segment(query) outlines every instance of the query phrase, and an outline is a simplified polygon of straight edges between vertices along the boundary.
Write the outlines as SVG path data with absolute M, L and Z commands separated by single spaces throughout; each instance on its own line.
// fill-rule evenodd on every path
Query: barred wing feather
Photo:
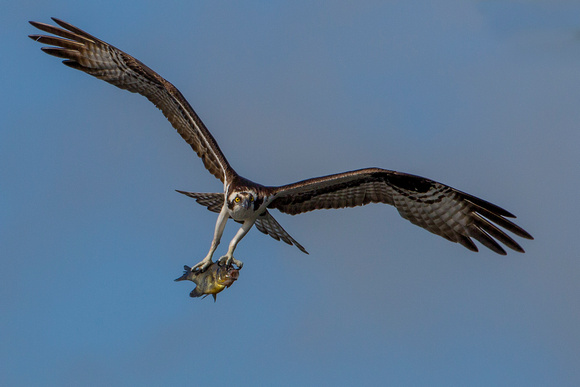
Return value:
M 395 206 L 401 216 L 414 224 L 454 242 L 459 243 L 473 251 L 479 251 L 471 238 L 475 239 L 498 254 L 507 254 L 497 241 L 518 252 L 524 252 L 521 246 L 497 226 L 501 227 L 523 238 L 533 239 L 530 234 L 506 218 L 516 218 L 511 213 L 493 204 L 432 180 L 418 176 L 376 168 L 370 168 L 311 179 L 280 187 L 272 187 L 276 197 L 268 206 L 293 215 L 319 209 L 328 209 L 361 206 L 371 203 L 382 203 Z

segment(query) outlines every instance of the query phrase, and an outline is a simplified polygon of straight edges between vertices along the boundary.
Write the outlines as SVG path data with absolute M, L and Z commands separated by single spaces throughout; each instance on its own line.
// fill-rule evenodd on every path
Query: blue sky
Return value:
M 580 255 L 578 225 L 580 86 L 580 3 L 571 1 L 542 1 L 208 2 L 99 2 L 89 5 L 68 1 L 4 3 L 0 17 L 3 38 L 0 138 L 0 289 L 1 385 L 156 385 L 232 383 L 236 385 L 580 385 Z M 501 256 L 485 250 L 476 254 L 403 221 L 392 207 L 376 205 L 338 211 L 320 211 L 299 216 L 273 215 L 310 252 L 310 256 L 252 230 L 238 247 L 236 257 L 246 262 L 238 281 L 214 300 L 188 298 L 193 283 L 173 283 L 184 265 L 199 262 L 209 248 L 216 216 L 173 189 L 218 193 L 222 187 L 149 101 L 70 69 L 45 54 L 25 35 L 37 33 L 27 20 L 47 22 L 56 15 L 135 56 L 180 88 L 210 129 L 234 168 L 241 174 L 264 185 L 279 185 L 319 175 L 374 166 L 427 176 L 500 205 L 518 216 L 517 222 L 537 239 L 521 242 L 527 253 Z M 238 225 L 229 224 L 224 239 L 231 239 Z

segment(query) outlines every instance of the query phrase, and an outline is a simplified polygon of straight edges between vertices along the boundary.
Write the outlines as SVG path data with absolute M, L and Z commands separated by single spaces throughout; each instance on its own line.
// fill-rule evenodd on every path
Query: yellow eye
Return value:
M 253 202 L 254 201 L 254 197 L 252 196 L 250 196 L 250 201 Z
M 240 197 L 237 197 L 233 200 L 237 203 L 239 203 L 241 201 Z

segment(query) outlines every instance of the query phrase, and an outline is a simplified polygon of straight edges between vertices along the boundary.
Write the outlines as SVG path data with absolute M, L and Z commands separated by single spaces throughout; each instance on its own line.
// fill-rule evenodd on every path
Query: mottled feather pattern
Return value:
M 207 207 L 207 209 L 213 212 L 218 213 L 220 212 L 224 204 L 224 194 L 220 193 L 198 193 L 176 190 L 176 192 L 180 193 L 195 199 L 197 203 L 201 204 L 203 206 Z
M 506 218 L 516 218 L 511 213 L 489 202 L 430 179 L 414 175 L 377 168 L 369 168 L 313 178 L 278 187 L 266 187 L 239 176 L 231 167 L 212 136 L 191 106 L 174 86 L 148 67 L 128 54 L 61 20 L 53 19 L 61 28 L 38 22 L 30 22 L 35 27 L 56 36 L 30 35 L 32 39 L 54 47 L 42 47 L 46 53 L 65 59 L 63 63 L 70 67 L 80 70 L 119 87 L 145 96 L 159 108 L 186 142 L 192 147 L 210 172 L 224 183 L 226 195 L 247 191 L 255 194 L 253 211 L 262 211 L 261 204 L 265 202 L 269 208 L 293 215 L 320 209 L 333 209 L 365 205 L 371 203 L 381 203 L 395 206 L 401 216 L 414 224 L 474 251 L 479 251 L 471 237 L 498 254 L 507 254 L 499 243 L 519 252 L 525 252 L 504 230 L 526 239 L 533 239 L 531 235 Z M 302 251 L 306 252 L 277 222 L 267 210 L 257 217 L 255 224 L 259 231 L 290 244 L 294 244 Z M 224 205 L 224 193 L 193 193 L 177 191 L 192 197 L 211 211 L 219 213 Z M 258 213 L 247 211 L 254 218 Z M 237 219 L 241 222 L 248 219 Z
M 454 242 L 458 241 L 455 235 L 460 234 L 466 234 L 465 222 L 468 218 L 468 207 L 467 203 L 460 201 L 449 187 L 439 185 L 435 185 L 431 190 L 424 193 L 411 193 L 395 186 L 391 187 L 391 195 L 394 201 L 394 205 L 402 217 L 417 225 Z
M 293 215 L 320 209 L 334 209 L 359 206 L 371 203 L 378 203 L 393 204 L 391 197 L 388 192 L 389 187 L 381 182 L 358 182 L 352 180 L 347 184 L 339 184 L 335 187 L 331 186 L 326 189 L 318 192 L 298 193 L 287 198 L 275 200 L 269 207 L 278 209 L 283 212 Z M 359 185 L 349 185 L 355 182 Z
M 281 240 L 290 245 L 294 245 L 304 253 L 308 254 L 304 247 L 291 237 L 273 217 L 267 210 L 263 214 L 258 217 L 255 223 L 256 228 L 261 232 L 279 241 Z M 196 202 L 204 206 L 209 210 L 213 212 L 219 213 L 224 203 L 224 194 L 220 193 L 196 193 L 177 190 L 180 193 L 190 197 L 196 199 Z
M 370 168 L 307 180 L 285 186 L 273 188 L 276 199 L 268 206 L 293 215 L 319 209 L 327 209 L 359 206 L 371 203 L 382 203 L 394 205 L 401 216 L 414 224 L 454 242 L 459 243 L 473 251 L 478 251 L 477 247 L 470 238 L 475 239 L 498 254 L 506 254 L 505 250 L 498 244 L 494 238 L 515 251 L 524 252 L 523 248 L 503 231 L 491 223 L 492 222 L 524 238 L 533 239 L 530 234 L 504 217 L 515 217 L 500 207 L 441 183 L 418 176 L 375 168 Z
M 193 149 L 202 160 L 208 171 L 223 182 L 231 168 L 216 142 L 201 120 L 176 87 L 141 62 L 130 55 L 103 41 L 63 21 L 53 18 L 55 22 L 63 28 L 59 28 L 43 23 L 31 22 L 32 25 L 43 31 L 59 36 L 31 35 L 31 39 L 57 47 L 43 47 L 43 51 L 51 55 L 66 59 L 62 62 L 68 66 L 87 73 L 123 89 L 143 95 L 158 107 L 182 137 Z
M 255 224 L 257 229 L 263 233 L 272 237 L 277 240 L 281 240 L 290 245 L 295 245 L 298 249 L 307 254 L 309 254 L 304 247 L 291 237 L 273 217 L 267 210 L 266 212 L 257 219 Z

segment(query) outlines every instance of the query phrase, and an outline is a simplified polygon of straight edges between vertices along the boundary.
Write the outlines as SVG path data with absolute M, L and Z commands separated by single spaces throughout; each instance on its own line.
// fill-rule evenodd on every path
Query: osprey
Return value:
M 382 203 L 395 206 L 401 216 L 414 224 L 474 251 L 479 251 L 471 237 L 498 254 L 507 254 L 498 242 L 518 252 L 524 252 L 521 246 L 497 226 L 523 238 L 533 239 L 530 234 L 506 218 L 516 218 L 511 213 L 491 203 L 430 179 L 410 174 L 376 168 L 368 168 L 309 179 L 282 186 L 263 186 L 240 176 L 232 168 L 213 137 L 196 113 L 177 88 L 141 62 L 128 54 L 66 22 L 52 18 L 62 28 L 38 22 L 30 22 L 34 27 L 53 35 L 29 35 L 33 40 L 53 46 L 41 48 L 48 54 L 65 59 L 63 63 L 126 90 L 143 95 L 159 108 L 172 125 L 202 160 L 207 170 L 223 183 L 224 193 L 200 193 L 177 191 L 193 198 L 211 211 L 219 213 L 212 242 L 208 254 L 190 270 L 203 271 L 213 264 L 212 257 L 220 242 L 227 220 L 231 218 L 242 225 L 231 241 L 226 255 L 219 259 L 220 264 L 242 266 L 242 262 L 234 258 L 234 252 L 239 242 L 254 225 L 263 233 L 297 247 L 303 252 L 308 252 L 283 229 L 270 213 L 271 208 L 292 215 L 319 209 L 333 209 L 360 206 L 372 203 Z

